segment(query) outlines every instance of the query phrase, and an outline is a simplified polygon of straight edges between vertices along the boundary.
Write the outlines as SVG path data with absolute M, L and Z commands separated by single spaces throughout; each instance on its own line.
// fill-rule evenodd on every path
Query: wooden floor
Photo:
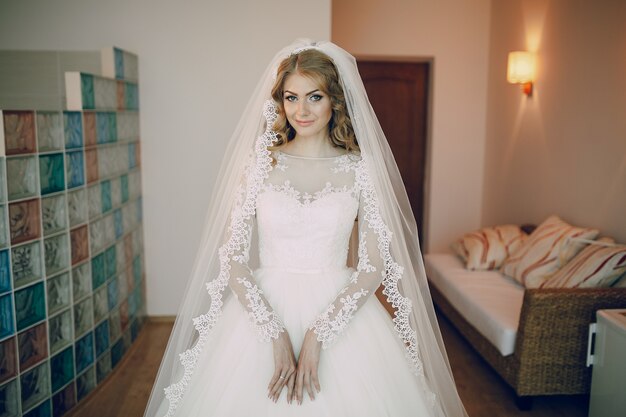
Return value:
M 480 357 L 467 343 L 445 318 L 440 318 L 440 324 L 458 389 L 470 417 L 586 417 L 588 410 L 588 396 L 540 397 L 535 399 L 532 410 L 528 411 L 519 411 L 515 406 L 513 393 Z M 96 417 L 141 417 L 150 394 L 151 387 L 156 374 L 172 325 L 168 323 L 153 323 L 148 321 L 132 349 L 124 360 L 101 386 L 69 415 L 73 417 L 81 416 Z

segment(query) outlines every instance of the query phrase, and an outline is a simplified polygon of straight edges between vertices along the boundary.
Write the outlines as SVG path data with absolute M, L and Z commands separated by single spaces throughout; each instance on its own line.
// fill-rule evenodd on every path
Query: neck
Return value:
M 324 136 L 308 137 L 301 137 L 297 135 L 294 139 L 285 145 L 284 149 L 289 153 L 297 156 L 316 157 L 328 157 L 337 155 L 338 151 L 331 143 L 329 138 Z

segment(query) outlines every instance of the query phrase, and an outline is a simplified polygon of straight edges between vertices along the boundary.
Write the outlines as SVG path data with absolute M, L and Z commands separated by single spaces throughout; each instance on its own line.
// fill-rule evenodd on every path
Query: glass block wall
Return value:
M 59 111 L 3 109 L 0 113 L 0 416 L 61 416 L 87 396 L 118 364 L 137 336 L 145 317 L 145 280 L 143 246 L 137 67 L 137 57 L 116 47 L 102 51 L 102 74 L 66 73 L 67 110 Z

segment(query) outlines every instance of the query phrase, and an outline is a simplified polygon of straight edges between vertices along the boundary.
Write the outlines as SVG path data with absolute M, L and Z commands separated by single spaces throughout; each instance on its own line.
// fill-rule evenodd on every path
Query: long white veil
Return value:
M 385 294 L 395 309 L 394 323 L 399 337 L 403 340 L 417 377 L 422 378 L 428 391 L 435 394 L 436 408 L 447 417 L 467 416 L 457 392 L 438 325 L 429 291 L 418 241 L 416 224 L 402 180 L 390 148 L 367 97 L 354 57 L 339 47 L 329 42 L 314 43 L 308 40 L 298 40 L 277 53 L 270 63 L 256 88 L 228 145 L 204 223 L 201 242 L 184 296 L 145 414 L 148 417 L 174 415 L 177 401 L 185 395 L 186 384 L 195 364 L 195 359 L 203 350 L 204 340 L 221 314 L 221 304 L 232 294 L 228 288 L 210 285 L 211 296 L 205 289 L 208 283 L 215 282 L 220 273 L 219 249 L 227 228 L 231 208 L 235 203 L 236 193 L 250 155 L 260 150 L 254 148 L 265 129 L 264 103 L 272 98 L 270 93 L 279 63 L 295 51 L 314 47 L 329 56 L 337 68 L 352 123 L 362 155 L 366 159 L 370 178 L 378 198 L 381 215 L 391 235 L 386 258 L 399 266 L 395 274 L 390 274 L 383 282 Z M 252 258 L 249 267 L 255 268 Z

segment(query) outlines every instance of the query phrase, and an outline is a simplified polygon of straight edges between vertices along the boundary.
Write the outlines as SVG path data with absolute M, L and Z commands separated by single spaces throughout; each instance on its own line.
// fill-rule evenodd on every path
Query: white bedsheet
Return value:
M 472 271 L 466 270 L 463 263 L 455 254 L 426 254 L 424 258 L 426 271 L 428 278 L 466 320 L 473 326 L 505 356 L 513 354 L 525 287 L 495 271 Z

